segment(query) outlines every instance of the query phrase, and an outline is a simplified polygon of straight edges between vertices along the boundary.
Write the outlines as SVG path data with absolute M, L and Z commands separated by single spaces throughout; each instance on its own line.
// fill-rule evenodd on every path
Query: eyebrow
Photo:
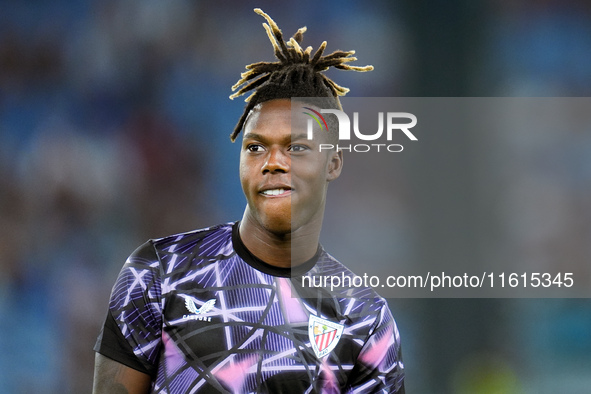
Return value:
M 307 139 L 307 135 L 306 133 L 303 133 L 299 134 L 293 135 L 291 139 L 294 140 L 296 140 Z
M 262 140 L 266 139 L 261 135 L 256 133 L 252 133 L 250 132 L 246 134 L 244 134 L 243 139 L 253 139 Z
M 257 133 L 249 132 L 243 136 L 243 139 L 252 139 L 262 141 L 266 141 L 267 137 Z M 293 135 L 289 135 L 283 140 L 291 141 L 289 142 L 296 140 L 307 139 L 307 135 L 306 133 L 302 133 L 291 136 Z

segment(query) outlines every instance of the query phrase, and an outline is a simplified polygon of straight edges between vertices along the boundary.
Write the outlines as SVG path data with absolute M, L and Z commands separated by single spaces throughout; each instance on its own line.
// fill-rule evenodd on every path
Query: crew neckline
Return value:
M 245 262 L 255 269 L 264 273 L 274 276 L 287 278 L 293 276 L 298 276 L 304 274 L 314 267 L 322 252 L 323 248 L 319 245 L 315 254 L 312 258 L 296 267 L 277 267 L 267 263 L 254 255 L 244 244 L 240 236 L 239 229 L 240 221 L 236 221 L 232 227 L 232 240 L 235 251 Z

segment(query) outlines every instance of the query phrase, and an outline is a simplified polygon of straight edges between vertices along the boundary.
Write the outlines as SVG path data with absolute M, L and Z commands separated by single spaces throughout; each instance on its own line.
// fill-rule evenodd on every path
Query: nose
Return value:
M 263 166 L 262 170 L 264 174 L 269 173 L 280 172 L 285 173 L 289 172 L 290 166 L 290 158 L 288 154 L 279 148 L 272 148 L 269 152 L 266 160 Z

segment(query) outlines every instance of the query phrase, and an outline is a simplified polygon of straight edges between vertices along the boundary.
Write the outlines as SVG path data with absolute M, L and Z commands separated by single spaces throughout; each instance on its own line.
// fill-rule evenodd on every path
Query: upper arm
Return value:
M 367 339 L 358 357 L 350 378 L 351 391 L 368 393 L 383 392 L 404 394 L 404 366 L 402 359 L 399 332 L 388 306 L 384 304 L 378 317 L 376 326 Z
M 98 353 L 96 353 L 95 360 L 95 365 L 93 387 L 93 394 L 144 394 L 149 393 L 151 385 L 151 380 L 150 376 L 120 363 Z
M 151 376 L 156 373 L 162 337 L 162 320 L 160 276 L 158 258 L 151 244 L 144 244 L 129 257 L 122 269 L 113 288 L 109 304 L 109 310 L 94 350 L 111 359 Z
M 150 391 L 152 377 L 157 367 L 157 359 L 160 347 L 162 319 L 160 305 L 160 280 L 158 258 L 151 242 L 138 247 L 128 259 L 121 271 L 111 294 L 109 309 L 100 335 L 94 348 L 97 353 L 95 357 L 95 371 L 93 387 L 93 393 L 121 393 L 142 394 Z

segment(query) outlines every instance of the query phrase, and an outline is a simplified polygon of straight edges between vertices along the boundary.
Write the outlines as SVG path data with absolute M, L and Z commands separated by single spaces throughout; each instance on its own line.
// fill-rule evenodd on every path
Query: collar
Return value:
M 249 251 L 242 241 L 239 232 L 239 227 L 240 221 L 237 221 L 232 227 L 232 241 L 234 249 L 238 255 L 240 257 L 248 264 L 257 270 L 270 275 L 278 277 L 284 277 L 288 278 L 294 276 L 298 276 L 304 274 L 314 267 L 323 251 L 323 248 L 319 245 L 315 254 L 312 258 L 296 267 L 292 267 L 286 268 L 273 266 L 265 262 L 254 255 Z

